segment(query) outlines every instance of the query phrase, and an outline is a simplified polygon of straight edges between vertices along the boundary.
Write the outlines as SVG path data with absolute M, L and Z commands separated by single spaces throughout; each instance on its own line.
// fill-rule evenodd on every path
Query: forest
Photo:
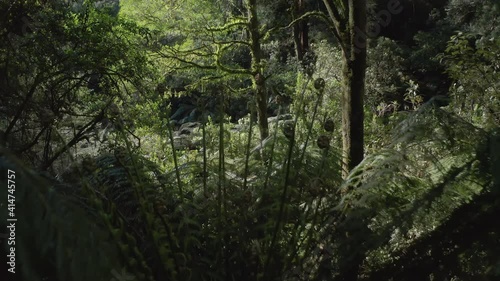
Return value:
M 500 40 L 500 0 L 0 0 L 0 250 L 2 257 L 0 280 L 47 281 L 500 281 Z

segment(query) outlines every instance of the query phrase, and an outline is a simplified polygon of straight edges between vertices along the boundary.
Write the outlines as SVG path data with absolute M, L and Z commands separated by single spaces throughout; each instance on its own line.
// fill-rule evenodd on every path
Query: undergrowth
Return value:
M 500 209 L 497 198 L 499 182 L 495 172 L 500 170 L 498 132 L 482 130 L 434 105 L 431 100 L 397 126 L 386 148 L 368 156 L 345 180 L 341 179 L 339 150 L 330 144 L 334 134 L 325 117 L 313 110 L 288 120 L 271 123 L 271 136 L 261 144 L 255 127 L 248 122 L 238 131 L 232 132 L 227 122 L 203 122 L 201 128 L 204 138 L 198 151 L 180 151 L 165 145 L 165 150 L 178 160 L 171 169 L 141 155 L 124 134 L 118 133 L 115 146 L 106 153 L 76 163 L 56 179 L 37 174 L 28 169 L 6 150 L 2 150 L 0 160 L 1 168 L 15 170 L 17 179 L 16 201 L 19 206 L 18 255 L 24 280 L 113 280 L 118 272 L 136 280 L 414 280 L 414 271 L 418 268 L 420 280 L 439 280 L 443 276 L 463 280 L 481 276 L 498 277 L 497 237 L 498 225 L 490 221 Z M 6 184 L 6 173 L 2 173 L 2 184 Z M 467 239 L 463 233 L 477 233 Z

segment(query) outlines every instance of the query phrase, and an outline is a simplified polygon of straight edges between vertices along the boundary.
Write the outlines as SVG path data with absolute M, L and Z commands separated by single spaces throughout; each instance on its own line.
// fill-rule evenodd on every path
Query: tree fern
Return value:
M 493 171 L 489 147 L 490 134 L 439 108 L 431 100 L 410 116 L 397 127 L 391 144 L 383 150 L 367 157 L 348 177 L 342 187 L 343 195 L 339 205 L 332 210 L 333 218 L 325 230 L 325 237 L 330 237 L 330 247 L 340 255 L 337 261 L 329 262 L 329 269 L 342 273 L 344 268 L 350 268 L 352 263 L 358 263 L 365 269 L 357 274 L 379 276 L 369 280 L 386 280 L 392 276 L 396 280 L 410 280 L 397 275 L 410 273 L 408 266 L 424 267 L 425 263 L 421 256 L 413 255 L 415 251 L 426 257 L 425 251 L 437 251 L 442 244 L 439 239 L 450 238 L 460 249 L 445 257 L 451 259 L 469 249 L 475 238 L 464 244 L 452 233 L 468 232 L 467 223 L 471 223 L 474 216 L 489 216 L 489 212 L 499 207 L 491 201 L 482 201 L 491 192 Z M 443 261 L 443 266 L 448 266 L 445 276 L 459 276 L 460 269 L 451 267 Z M 363 260 L 351 260 L 351 252 L 365 253 Z M 423 271 L 427 276 L 439 274 L 438 268 Z M 475 215 L 473 210 L 481 205 L 489 210 Z M 465 216 L 463 222 L 458 220 L 459 213 Z M 488 231 L 485 224 L 479 231 Z M 395 261 L 401 268 L 394 267 Z

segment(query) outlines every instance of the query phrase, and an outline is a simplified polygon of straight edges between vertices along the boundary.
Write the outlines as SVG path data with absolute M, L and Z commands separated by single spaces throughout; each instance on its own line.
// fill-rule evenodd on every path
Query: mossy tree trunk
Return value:
M 250 49 L 252 57 L 251 68 L 253 87 L 255 94 L 257 113 L 261 140 L 263 140 L 269 136 L 269 129 L 267 117 L 267 110 L 268 106 L 267 99 L 266 81 L 263 72 L 263 55 L 261 47 L 261 39 L 262 35 L 260 31 L 260 25 L 257 14 L 256 0 L 247 0 L 246 5 L 248 17 L 248 31 L 250 39 Z

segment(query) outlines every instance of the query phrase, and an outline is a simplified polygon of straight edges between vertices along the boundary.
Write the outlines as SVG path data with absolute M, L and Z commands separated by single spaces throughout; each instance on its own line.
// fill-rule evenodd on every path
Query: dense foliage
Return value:
M 350 0 L 236 1 L 232 0 L 174 1 L 152 0 L 14 0 L 0 2 L 0 197 L 0 217 L 3 264 L 2 280 L 182 280 L 333 280 L 456 281 L 500 279 L 500 226 L 496 220 L 500 214 L 500 37 L 500 5 L 493 0 L 463 1 L 370 0 L 366 4 L 368 27 L 366 62 L 350 76 L 356 41 L 347 34 L 357 35 Z M 355 82 L 363 86 L 364 109 L 361 125 L 362 162 L 346 170 L 345 133 L 346 100 Z

